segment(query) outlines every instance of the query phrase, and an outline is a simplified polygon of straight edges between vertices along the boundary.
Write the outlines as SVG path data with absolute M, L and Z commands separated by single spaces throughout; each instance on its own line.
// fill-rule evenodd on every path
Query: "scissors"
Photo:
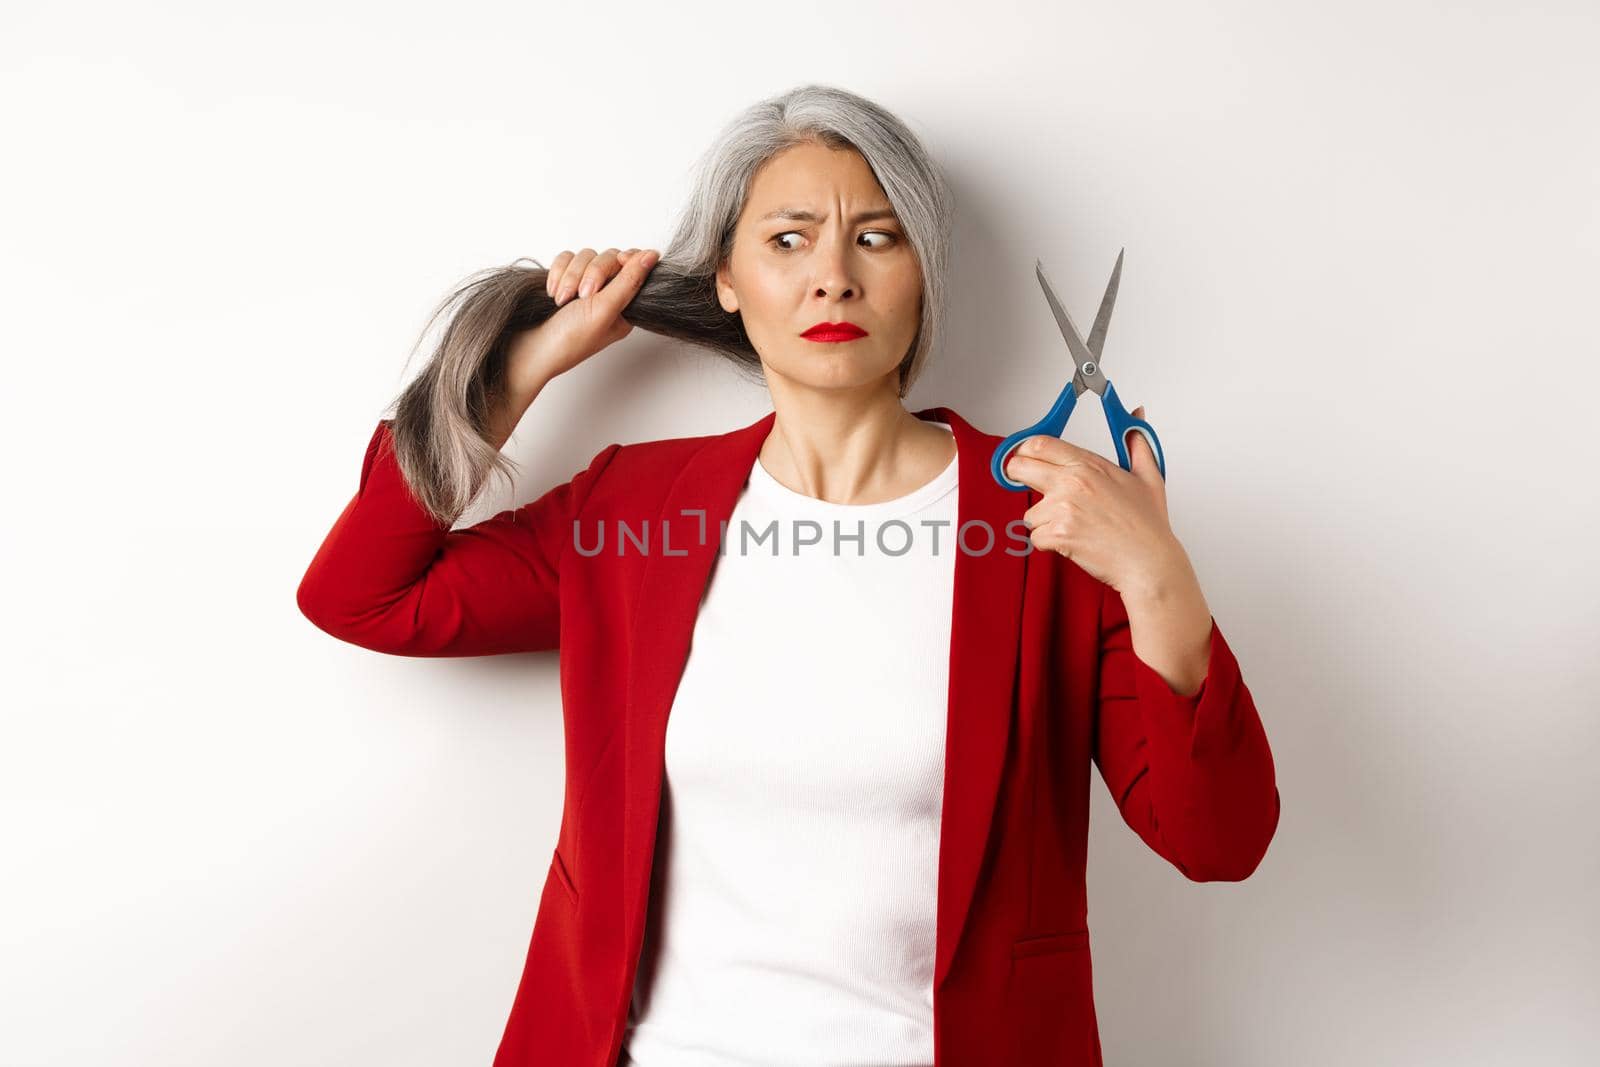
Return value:
M 1011 452 L 1027 438 L 1038 435 L 1061 436 L 1079 398 L 1087 390 L 1099 395 L 1122 469 L 1131 471 L 1131 456 L 1126 443 L 1128 433 L 1141 433 L 1151 447 L 1163 479 L 1165 475 L 1164 453 L 1154 429 L 1147 421 L 1133 416 L 1125 409 L 1112 384 L 1104 375 L 1099 364 L 1105 336 L 1118 289 L 1124 249 L 1119 253 L 1089 338 L 1085 343 L 1043 272 L 1042 264 L 1036 259 L 1036 274 L 1052 312 L 1074 360 L 1074 373 L 1043 420 L 1007 436 L 992 454 L 991 472 L 1002 487 L 1014 491 L 1025 491 L 1031 487 L 1007 477 L 1004 465 Z

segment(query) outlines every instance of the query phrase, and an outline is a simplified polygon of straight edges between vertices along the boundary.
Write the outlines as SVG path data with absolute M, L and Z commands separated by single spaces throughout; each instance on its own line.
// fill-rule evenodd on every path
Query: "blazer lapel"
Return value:
M 667 492 L 659 517 L 653 522 L 628 641 L 629 657 L 624 721 L 623 888 L 630 975 L 637 964 L 646 921 L 664 768 L 664 744 L 668 716 L 686 662 L 698 608 L 718 552 L 720 534 L 776 417 L 773 411 L 746 427 L 711 438 L 688 460 Z M 661 542 L 661 520 L 670 520 L 670 556 Z
M 970 910 L 992 819 L 1010 733 L 1026 558 L 1006 527 L 1026 510 L 1031 495 L 1002 490 L 989 474 L 989 453 L 1000 439 L 978 431 L 948 407 L 933 407 L 915 414 L 949 423 L 958 448 L 958 536 L 955 552 L 945 768 L 937 893 L 936 986 L 943 983 Z M 660 805 L 667 718 L 686 662 L 698 608 L 718 553 L 718 536 L 776 419 L 772 411 L 749 426 L 712 438 L 690 458 L 667 493 L 660 516 L 652 525 L 629 642 L 624 730 L 623 878 L 624 922 L 632 974 L 642 945 Z M 660 522 L 671 520 L 671 556 L 662 551 Z M 697 509 L 705 510 L 703 540 Z
M 970 911 L 998 795 L 1011 728 L 1026 561 L 1025 543 L 1012 539 L 1007 525 L 1026 511 L 1031 494 L 1009 492 L 998 485 L 989 472 L 990 454 L 1000 439 L 978 431 L 948 407 L 937 407 L 927 412 L 952 426 L 958 445 L 958 515 L 952 617 L 946 751 L 938 881 L 935 987 L 943 985 Z

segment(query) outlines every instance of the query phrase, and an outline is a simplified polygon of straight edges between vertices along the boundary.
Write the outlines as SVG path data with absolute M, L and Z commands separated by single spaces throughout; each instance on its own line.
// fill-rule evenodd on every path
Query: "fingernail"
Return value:
M 592 290 L 592 284 L 587 280 L 580 286 L 578 293 L 580 298 L 586 298 Z

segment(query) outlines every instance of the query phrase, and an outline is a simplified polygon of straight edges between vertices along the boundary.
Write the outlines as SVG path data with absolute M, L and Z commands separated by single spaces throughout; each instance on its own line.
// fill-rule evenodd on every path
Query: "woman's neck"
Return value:
M 935 478 L 952 461 L 956 447 L 951 433 L 910 413 L 895 395 L 886 402 L 879 400 L 857 404 L 824 400 L 776 405 L 774 424 L 760 451 L 758 460 L 773 478 L 789 489 L 826 502 L 852 505 L 878 503 L 906 495 Z

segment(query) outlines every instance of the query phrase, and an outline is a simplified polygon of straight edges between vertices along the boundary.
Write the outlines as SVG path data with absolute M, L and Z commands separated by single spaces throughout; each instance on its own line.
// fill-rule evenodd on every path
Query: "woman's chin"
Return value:
M 838 348 L 842 351 L 812 354 L 809 358 L 779 366 L 767 365 L 768 378 L 775 374 L 796 387 L 824 390 L 829 389 L 859 389 L 879 383 L 896 372 L 897 364 L 880 365 L 863 354 L 848 352 L 849 346 L 817 344 L 817 348 Z

